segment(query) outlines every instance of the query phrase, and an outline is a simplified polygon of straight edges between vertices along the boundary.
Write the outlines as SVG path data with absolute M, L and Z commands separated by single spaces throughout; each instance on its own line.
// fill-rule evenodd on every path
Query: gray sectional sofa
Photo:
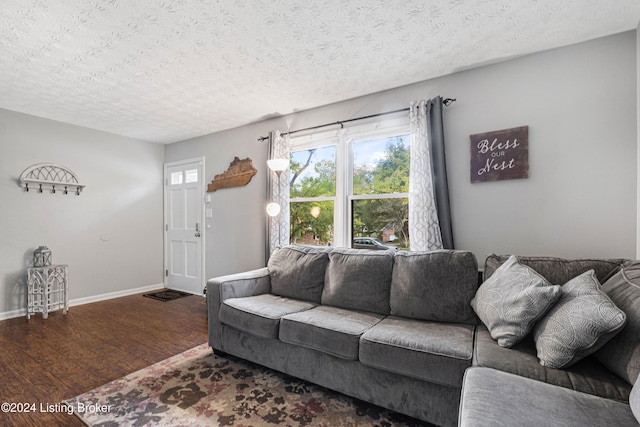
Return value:
M 478 287 L 478 270 L 475 255 L 464 251 L 439 251 L 427 253 L 412 253 L 401 251 L 375 251 L 337 248 L 329 250 L 289 246 L 278 249 L 272 254 L 267 268 L 209 280 L 207 286 L 209 317 L 209 343 L 216 352 L 228 353 L 360 399 L 437 425 L 452 426 L 456 424 L 463 374 L 472 363 L 474 333 L 478 320 L 469 304 Z
M 216 353 L 228 353 L 401 413 L 441 426 L 552 425 L 638 425 L 640 385 L 632 389 L 640 370 L 640 264 L 623 260 L 565 260 L 554 258 L 518 258 L 521 263 L 529 265 L 554 284 L 562 284 L 591 268 L 608 295 L 627 315 L 625 328 L 596 352 L 566 369 L 547 368 L 539 363 L 533 338 L 529 336 L 511 348 L 499 347 L 470 305 L 478 290 L 478 265 L 473 253 L 465 251 L 439 251 L 418 253 L 399 251 L 371 251 L 336 248 L 332 250 L 287 246 L 274 251 L 266 268 L 212 279 L 207 284 L 209 319 L 209 343 Z M 485 262 L 485 278 L 489 278 L 508 258 L 490 255 Z
M 531 267 L 554 284 L 564 284 L 585 271 L 593 269 L 601 287 L 614 304 L 626 313 L 626 323 L 623 329 L 594 353 L 564 369 L 547 368 L 539 363 L 534 338 L 532 333 L 511 348 L 500 347 L 483 324 L 477 328 L 474 346 L 473 367 L 467 370 L 464 381 L 459 422 L 460 427 L 495 426 L 639 426 L 640 416 L 640 262 L 621 260 L 567 260 L 555 258 L 518 257 L 520 262 Z M 491 255 L 486 259 L 484 274 L 486 280 L 507 260 L 506 256 Z

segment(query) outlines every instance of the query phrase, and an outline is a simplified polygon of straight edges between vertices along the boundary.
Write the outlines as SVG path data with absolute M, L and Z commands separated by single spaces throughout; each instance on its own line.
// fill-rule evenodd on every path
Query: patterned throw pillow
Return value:
M 535 327 L 534 332 L 538 358 L 543 366 L 553 368 L 565 368 L 596 351 L 623 329 L 626 322 L 626 314 L 616 306 L 602 290 L 593 269 L 571 280 L 562 286 L 562 294 L 558 302 Z
M 480 286 L 471 304 L 477 315 L 489 330 L 492 338 L 502 347 L 510 348 L 525 337 L 533 327 L 536 321 L 544 315 L 553 305 L 561 295 L 561 287 L 550 283 L 534 270 L 519 263 L 516 257 L 512 255 L 507 261 L 495 271 L 493 275 Z

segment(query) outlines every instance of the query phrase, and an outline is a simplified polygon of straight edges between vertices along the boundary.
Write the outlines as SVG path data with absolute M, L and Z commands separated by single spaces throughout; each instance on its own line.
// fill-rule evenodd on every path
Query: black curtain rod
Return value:
M 405 108 L 381 113 L 365 116 L 329 123 L 324 124 L 295 130 L 287 132 L 281 133 L 281 135 L 291 135 L 295 133 L 311 130 L 317 129 L 330 126 L 339 125 L 343 128 L 345 123 L 386 115 L 393 114 L 406 111 L 409 111 L 409 108 Z M 457 99 L 447 98 L 443 100 L 443 104 L 447 106 L 451 105 Z M 259 143 L 269 139 L 269 137 L 262 136 L 258 138 Z

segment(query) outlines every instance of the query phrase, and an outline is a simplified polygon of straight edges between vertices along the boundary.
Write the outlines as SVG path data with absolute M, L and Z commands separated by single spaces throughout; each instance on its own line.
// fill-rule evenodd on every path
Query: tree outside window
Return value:
M 352 237 L 372 237 L 380 239 L 385 243 L 391 243 L 404 249 L 409 249 L 408 214 L 409 156 L 409 135 L 404 135 L 382 139 L 354 143 L 353 188 L 353 195 L 351 199 L 351 223 Z M 371 152 L 376 153 L 373 163 L 367 159 Z M 375 150 L 384 147 L 384 151 Z
M 296 244 L 325 246 L 333 243 L 334 223 L 334 207 L 336 192 L 336 146 L 330 146 L 292 152 L 290 166 L 290 196 L 291 200 L 290 209 L 290 242 Z

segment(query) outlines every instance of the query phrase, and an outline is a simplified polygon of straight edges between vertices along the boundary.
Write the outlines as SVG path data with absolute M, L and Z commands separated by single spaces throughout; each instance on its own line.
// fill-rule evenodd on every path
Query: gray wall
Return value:
M 635 257 L 636 235 L 636 145 L 637 113 L 636 106 L 635 31 L 526 57 L 445 79 L 447 91 L 453 91 L 461 99 L 448 117 L 448 145 L 451 149 L 451 166 L 455 233 L 459 247 L 472 249 L 479 258 L 491 252 L 574 257 Z M 506 128 L 529 124 L 530 179 L 470 185 L 468 175 L 468 134 Z
M 473 251 L 481 261 L 488 252 L 553 255 L 569 257 L 636 257 L 638 213 L 638 81 L 638 36 L 634 31 L 524 57 L 444 77 L 165 146 L 139 141 L 0 109 L 0 196 L 3 202 L 0 212 L 0 318 L 19 314 L 25 305 L 25 268 L 34 248 L 45 243 L 54 251 L 54 262 L 70 264 L 71 299 L 80 303 L 161 286 L 163 281 L 162 186 L 163 163 L 205 155 L 207 180 L 224 171 L 235 156 L 252 158 L 259 172 L 248 186 L 211 192 L 213 219 L 208 219 L 206 273 L 210 277 L 264 266 L 264 210 L 266 171 L 266 145 L 256 139 L 274 129 L 294 129 L 406 107 L 411 100 L 441 95 L 459 100 L 444 112 L 456 247 Z M 469 134 L 528 125 L 530 132 L 530 179 L 471 185 L 469 178 Z M 80 196 L 24 193 L 16 182 L 23 169 L 37 162 L 60 163 L 74 170 L 88 187 Z
M 266 175 L 266 156 L 267 142 L 257 142 L 258 137 L 267 133 L 271 126 L 264 122 L 217 133 L 165 146 L 165 163 L 205 156 L 205 185 L 211 182 L 216 174 L 223 173 L 236 156 L 242 159 L 250 157 L 258 172 L 246 186 L 218 190 L 209 194 L 212 202 L 205 203 L 205 209 L 212 209 L 214 218 L 205 218 L 205 279 L 217 276 L 264 266 Z
M 511 60 L 351 100 L 169 145 L 165 150 L 165 160 L 169 162 L 206 155 L 207 180 L 225 170 L 234 156 L 251 157 L 259 172 L 247 187 L 220 190 L 212 195 L 213 220 L 208 220 L 206 272 L 208 277 L 260 267 L 264 264 L 264 216 L 266 143 L 258 143 L 255 139 L 274 129 L 296 129 L 406 107 L 412 100 L 440 95 L 459 99 L 445 113 L 447 157 L 456 247 L 473 251 L 481 262 L 490 252 L 571 257 L 636 257 L 637 153 L 636 31 L 632 31 L 592 41 Z M 470 134 L 522 126 L 529 125 L 530 179 L 476 184 L 470 184 Z
M 68 264 L 70 277 L 70 299 L 78 303 L 131 293 L 141 289 L 163 287 L 163 189 L 162 182 L 164 149 L 162 145 L 139 141 L 32 116 L 0 109 L 0 169 L 3 177 L 0 181 L 0 198 L 3 202 L 0 212 L 0 318 L 20 315 L 26 306 L 26 268 L 36 247 L 44 244 L 52 250 L 54 263 Z M 63 165 L 74 171 L 86 188 L 80 195 L 25 192 L 19 188 L 18 179 L 22 171 L 34 163 L 49 162 Z

